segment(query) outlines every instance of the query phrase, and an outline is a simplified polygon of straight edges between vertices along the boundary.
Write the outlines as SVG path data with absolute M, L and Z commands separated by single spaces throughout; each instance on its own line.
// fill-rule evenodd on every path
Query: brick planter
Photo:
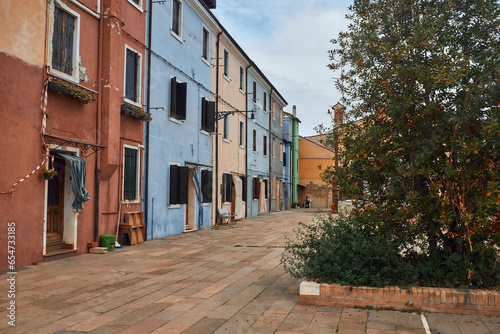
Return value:
M 338 284 L 322 284 L 304 281 L 300 286 L 300 305 L 327 306 L 388 308 L 398 310 L 413 310 L 418 309 L 429 312 L 434 312 L 500 316 L 500 292 L 489 290 L 476 290 L 420 287 L 413 287 L 408 290 L 395 287 L 374 288 L 370 287 L 351 287 Z

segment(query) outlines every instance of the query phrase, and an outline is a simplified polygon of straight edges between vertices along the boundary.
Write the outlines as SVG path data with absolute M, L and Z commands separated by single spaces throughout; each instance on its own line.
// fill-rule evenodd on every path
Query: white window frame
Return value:
M 200 127 L 200 130 L 202 134 L 209 136 L 210 136 L 210 133 L 202 129 L 201 125 Z M 208 101 L 210 101 L 210 99 L 203 95 L 201 95 L 200 100 L 201 101 L 203 101 L 203 97 L 204 98 Z M 202 112 L 201 111 L 203 107 L 201 105 L 200 108 L 200 119 L 199 117 L 200 124 L 200 126 L 202 122 L 201 119 L 202 115 L 201 117 Z
M 133 204 L 140 203 L 141 195 L 140 191 L 141 189 L 140 185 L 141 175 L 141 161 L 140 157 L 141 155 L 141 151 L 139 147 L 137 146 L 133 146 L 125 144 L 123 145 L 122 158 L 123 164 L 122 171 L 123 169 L 122 176 L 122 203 L 127 204 Z M 125 200 L 124 197 L 124 188 L 125 174 L 124 176 L 125 170 L 125 150 L 126 148 L 131 149 L 133 149 L 137 151 L 137 159 L 136 184 L 136 199 L 132 200 Z
M 143 0 L 139 0 L 139 4 L 137 4 L 132 0 L 126 0 L 130 3 L 141 12 L 143 13 Z
M 241 148 L 245 148 L 245 134 L 244 127 L 244 123 L 240 118 L 239 123 L 239 130 L 238 128 L 239 134 L 239 147 Z
M 210 55 L 210 45 L 211 47 L 210 38 L 211 34 L 209 29 L 206 26 L 202 25 L 202 52 L 201 57 L 203 62 L 210 66 L 210 60 L 211 62 Z M 203 47 L 203 42 L 204 34 L 205 30 L 207 33 L 207 39 L 208 37 L 207 46 L 207 51 L 206 49 L 207 58 L 204 58 L 203 55 L 204 50 Z
M 230 76 L 230 67 L 229 69 L 230 63 L 230 54 L 228 50 L 224 48 L 223 51 L 223 76 L 226 80 L 230 81 L 229 74 Z M 227 53 L 227 64 L 226 62 L 226 58 L 225 56 Z M 226 71 L 227 69 L 227 73 L 225 73 Z
M 179 42 L 183 43 L 183 37 L 182 39 L 183 29 L 183 14 L 184 4 L 183 0 L 172 0 L 171 5 L 171 22 L 170 31 L 173 37 L 174 36 Z M 179 15 L 179 34 L 176 34 L 173 30 L 173 3 L 174 1 L 178 1 L 180 6 Z
M 60 0 L 56 0 L 50 3 L 49 35 L 47 50 L 48 50 L 47 65 L 49 72 L 50 73 L 56 76 L 78 84 L 80 75 L 80 56 L 79 52 L 80 38 L 80 14 L 70 8 Z M 75 20 L 75 28 L 73 38 L 73 53 L 72 57 L 73 71 L 71 76 L 52 67 L 52 49 L 54 30 L 54 21 L 55 9 L 57 3 L 57 7 L 73 16 Z
M 223 131 L 222 135 L 223 141 L 228 142 L 229 144 L 230 140 L 230 134 L 229 119 L 229 115 L 228 115 L 222 119 L 223 121 Z M 226 133 L 226 129 L 227 131 L 227 137 L 225 137 Z M 226 112 L 226 110 L 223 111 Z
M 169 196 L 167 201 L 169 210 L 170 209 L 178 209 L 182 207 L 182 204 L 170 204 L 170 183 L 172 179 L 170 173 L 170 167 L 171 165 L 182 166 L 182 164 L 181 163 L 173 162 L 169 162 L 169 179 L 167 187 L 168 191 L 168 196 Z
M 245 78 L 244 68 L 241 65 L 240 67 L 240 85 L 239 89 L 242 94 L 244 94 Z
M 170 111 L 168 111 L 168 116 L 170 121 L 175 123 L 181 125 L 183 124 L 183 120 L 180 120 L 174 117 L 172 117 Z M 174 75 L 170 75 L 169 86 L 168 93 L 169 99 L 170 99 L 172 86 L 171 88 L 170 85 L 171 79 L 175 77 Z M 182 83 L 182 81 L 180 81 L 176 76 L 176 82 L 178 83 Z M 170 100 L 169 101 L 169 106 L 170 104 Z M 187 117 L 187 115 L 186 114 L 186 119 Z M 186 111 L 186 113 L 187 113 L 187 109 Z M 187 106 L 185 107 L 187 108 Z
M 125 46 L 124 59 L 124 78 L 123 93 L 124 101 L 137 107 L 142 108 L 141 100 L 142 86 L 142 54 L 136 50 L 126 44 Z M 126 79 L 127 57 L 126 59 L 127 49 L 137 54 L 138 58 L 137 65 L 138 67 L 137 72 L 136 93 L 138 101 L 129 100 L 129 99 L 125 97 Z

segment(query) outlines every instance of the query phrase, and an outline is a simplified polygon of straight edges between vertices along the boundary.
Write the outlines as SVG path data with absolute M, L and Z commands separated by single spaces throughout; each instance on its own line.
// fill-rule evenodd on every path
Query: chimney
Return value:
M 296 117 L 296 105 L 293 105 L 293 115 L 295 119 Z
M 343 123 L 344 114 L 345 108 L 341 103 L 337 103 L 334 107 L 333 105 L 334 115 L 334 121 L 335 125 L 339 125 Z

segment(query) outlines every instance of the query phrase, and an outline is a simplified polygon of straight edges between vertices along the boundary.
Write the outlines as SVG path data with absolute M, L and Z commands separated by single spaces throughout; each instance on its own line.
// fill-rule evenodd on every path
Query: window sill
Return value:
M 128 103 L 139 108 L 142 108 L 143 107 L 141 103 L 139 102 L 138 102 L 131 100 L 127 99 L 129 98 L 124 97 L 124 102 Z
M 203 55 L 201 58 L 203 63 L 204 63 L 208 66 L 210 66 L 210 63 L 208 59 L 203 58 Z
M 182 121 L 178 119 L 171 117 L 169 117 L 169 120 L 174 123 L 181 125 L 182 125 Z
M 182 205 L 180 204 L 170 205 L 169 203 L 168 208 L 169 209 L 180 209 Z
M 123 200 L 122 203 L 125 204 L 139 204 L 141 203 L 140 199 L 135 199 L 137 200 Z
M 61 79 L 69 81 L 76 84 L 79 84 L 79 78 L 76 78 L 67 74 L 63 72 L 61 72 L 50 67 L 48 71 L 50 74 Z M 77 72 L 79 72 L 79 69 L 77 69 Z
M 223 141 L 227 143 L 230 143 L 231 141 L 229 139 L 223 138 Z
M 223 75 L 224 79 L 228 81 L 229 82 L 231 82 L 231 79 L 225 75 Z
M 130 0 L 127 1 L 131 4 L 138 10 L 142 13 L 144 12 L 142 8 L 134 2 Z
M 210 133 L 204 130 L 200 130 L 201 134 L 208 136 L 210 136 Z
M 182 38 L 182 33 L 181 31 L 181 35 L 177 35 L 173 30 L 170 30 L 172 36 L 176 39 L 177 39 L 182 45 L 184 42 Z

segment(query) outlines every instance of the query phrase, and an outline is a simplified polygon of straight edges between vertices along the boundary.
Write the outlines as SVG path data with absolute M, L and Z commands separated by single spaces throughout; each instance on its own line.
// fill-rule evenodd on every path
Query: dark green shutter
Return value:
M 169 186 L 169 204 L 173 205 L 181 203 L 179 202 L 178 189 L 178 170 L 176 165 L 170 165 L 170 174 L 169 179 L 170 177 Z
M 201 183 L 203 198 L 203 203 L 211 203 L 212 201 L 212 171 L 206 170 L 202 170 L 201 175 L 202 175 L 201 179 Z
M 129 49 L 126 49 L 126 72 L 125 77 L 126 81 L 125 86 L 125 97 L 130 100 L 137 101 L 137 70 L 138 66 L 137 61 L 137 54 Z
M 187 204 L 188 202 L 188 177 L 189 173 L 188 167 L 182 167 L 178 166 L 178 184 L 179 200 L 179 204 Z
M 240 177 L 242 181 L 242 201 L 247 201 L 247 180 L 246 176 L 240 176 Z
M 137 185 L 137 150 L 128 148 L 125 148 L 124 165 L 124 200 L 133 200 L 137 199 L 137 193 L 136 195 Z
M 170 116 L 173 117 L 176 115 L 177 103 L 177 84 L 176 77 L 172 77 L 174 78 L 171 78 L 170 91 Z

